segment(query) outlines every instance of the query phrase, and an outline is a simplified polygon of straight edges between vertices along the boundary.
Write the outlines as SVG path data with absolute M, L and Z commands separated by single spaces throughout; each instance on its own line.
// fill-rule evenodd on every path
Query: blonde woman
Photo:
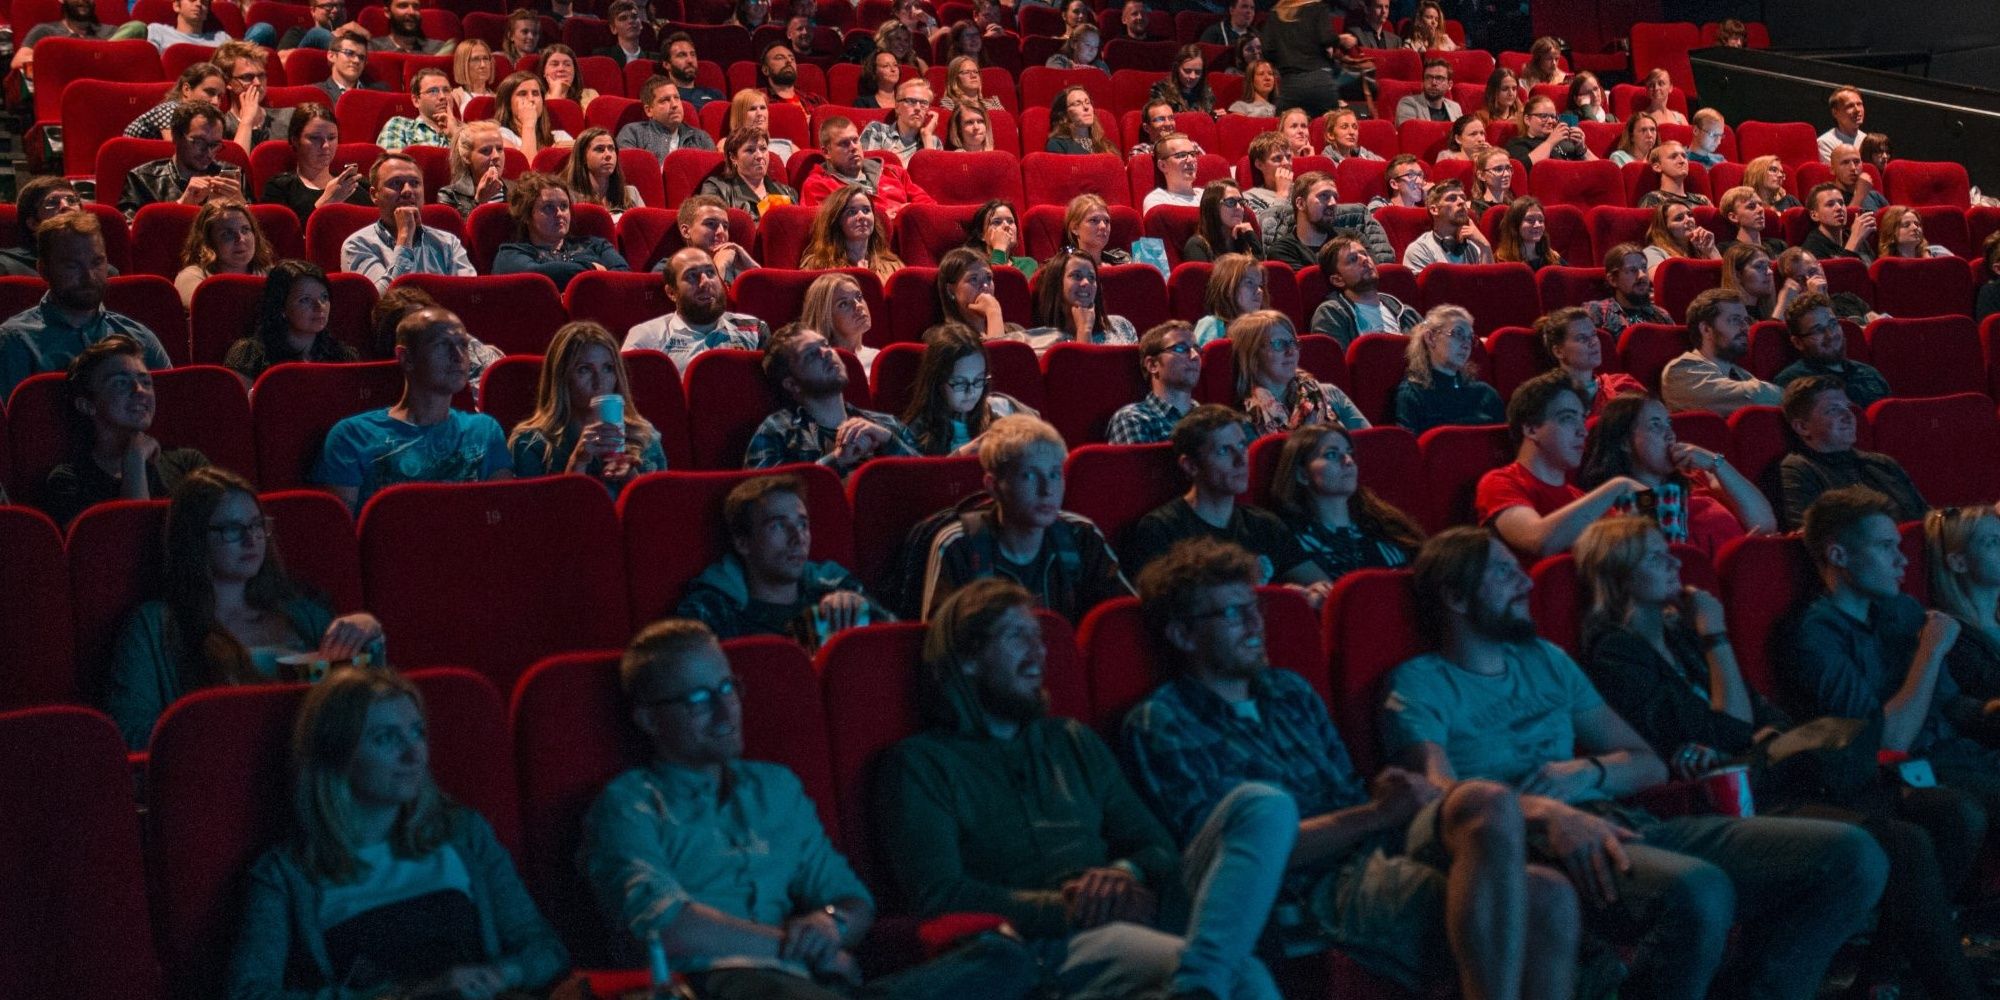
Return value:
M 1786 185 L 1788 177 L 1786 168 L 1780 158 L 1774 155 L 1765 155 L 1752 159 L 1745 167 L 1743 184 L 1753 189 L 1772 210 L 1782 212 L 1802 205 L 1801 201 L 1787 190 Z
M 571 473 L 600 478 L 614 494 L 633 477 L 668 467 L 657 430 L 638 413 L 617 338 L 595 322 L 572 322 L 560 328 L 545 350 L 532 414 L 515 427 L 508 438 L 515 476 L 525 478 Z M 605 420 L 606 408 L 597 401 L 615 396 L 615 410 L 623 416 L 615 422 Z
M 1202 346 L 1227 337 L 1229 327 L 1238 317 L 1270 307 L 1262 262 L 1247 253 L 1224 253 L 1214 259 L 1205 297 L 1207 312 L 1193 327 L 1196 344 Z
M 987 95 L 983 93 L 983 78 L 978 60 L 970 56 L 960 56 L 951 60 L 947 69 L 945 89 L 938 106 L 948 111 L 954 111 L 962 106 L 989 111 L 1002 109 L 1003 105 L 998 97 Z
M 452 181 L 436 192 L 436 200 L 469 216 L 478 205 L 506 200 L 511 190 L 509 182 L 503 178 L 505 143 L 503 129 L 493 121 L 472 121 L 461 126 L 452 146 L 450 160 Z
M 1562 43 L 1554 37 L 1545 36 L 1535 40 L 1531 45 L 1529 62 L 1520 76 L 1520 85 L 1527 90 L 1542 85 L 1562 85 L 1569 82 L 1571 74 L 1562 67 Z
M 1299 337 L 1289 318 L 1277 310 L 1260 309 L 1238 317 L 1229 324 L 1227 333 L 1236 370 L 1235 395 L 1258 436 L 1289 431 L 1306 425 L 1334 423 L 1352 431 L 1371 426 L 1353 402 L 1339 387 L 1321 381 L 1299 365 Z
M 1661 203 L 1654 208 L 1652 221 L 1647 232 L 1644 252 L 1649 273 L 1654 272 L 1667 258 L 1719 259 L 1714 234 L 1696 224 L 1692 210 L 1687 205 L 1676 203 Z
M 1878 257 L 1922 258 L 1952 256 L 1951 252 L 1943 246 L 1930 244 L 1926 240 L 1921 217 L 1915 209 L 1908 206 L 1896 205 L 1883 210 L 1877 227 Z
M 1499 424 L 1505 421 L 1504 405 L 1496 389 L 1479 380 L 1471 356 L 1476 339 L 1471 314 L 1458 306 L 1442 305 L 1432 308 L 1409 336 L 1406 351 L 1407 373 L 1394 398 L 1395 423 L 1418 435 L 1437 426 Z
M 454 106 L 462 117 L 465 108 L 474 97 L 494 95 L 495 72 L 494 55 L 489 45 L 481 39 L 471 38 L 461 42 L 454 50 L 452 77 L 455 85 L 451 91 Z
M 770 130 L 768 100 L 763 92 L 754 88 L 741 89 L 731 100 L 727 120 L 727 131 L 733 137 L 744 128 L 753 128 L 763 132 L 767 152 L 776 154 L 786 163 L 798 150 L 796 144 L 788 139 L 771 135 Z
M 240 201 L 217 199 L 204 204 L 192 223 L 181 252 L 182 269 L 175 275 L 174 284 L 185 306 L 190 305 L 196 288 L 210 275 L 227 273 L 260 275 L 268 272 L 274 261 L 274 251 L 247 205 Z
M 865 337 L 872 326 L 872 316 L 862 286 L 853 276 L 844 274 L 825 274 L 817 278 L 807 290 L 798 319 L 799 326 L 818 332 L 835 347 L 853 353 L 870 370 L 880 349 L 865 345 Z

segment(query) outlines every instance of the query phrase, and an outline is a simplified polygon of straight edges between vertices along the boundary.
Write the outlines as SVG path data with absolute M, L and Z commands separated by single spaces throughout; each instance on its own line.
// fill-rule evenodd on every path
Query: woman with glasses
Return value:
M 1485 425 L 1504 423 L 1504 405 L 1495 388 L 1477 379 L 1471 353 L 1476 339 L 1471 314 L 1458 306 L 1442 305 L 1432 308 L 1409 336 L 1406 351 L 1407 372 L 1394 397 L 1394 421 L 1416 435 L 1438 426 Z
M 1010 396 L 990 390 L 992 379 L 983 339 L 975 330 L 957 322 L 948 321 L 930 329 L 924 336 L 925 351 L 912 388 L 911 400 L 902 417 L 924 455 L 960 455 L 976 453 L 984 430 L 1001 417 L 1017 414 L 1035 416 L 1037 412 Z
M 1488 146 L 1473 157 L 1474 175 L 1468 191 L 1471 210 L 1476 217 L 1481 216 L 1496 205 L 1511 205 L 1515 198 L 1512 186 L 1516 171 L 1515 162 L 1506 148 Z
M 69 363 L 64 386 L 64 411 L 68 421 L 67 459 L 49 472 L 43 487 L 42 508 L 60 525 L 66 525 L 91 505 L 114 500 L 143 500 L 164 497 L 192 470 L 207 465 L 207 458 L 193 448 L 165 449 L 148 433 L 155 417 L 156 396 L 140 343 L 115 334 L 87 347 Z
M 333 165 L 340 143 L 339 126 L 334 114 L 326 105 L 310 102 L 293 109 L 288 139 L 293 151 L 294 169 L 272 176 L 265 184 L 260 201 L 284 205 L 292 210 L 302 225 L 319 206 L 337 203 L 373 205 L 364 181 L 365 165 L 352 162 L 336 172 Z
M 306 669 L 284 670 L 279 658 L 304 653 L 333 664 L 366 655 L 377 665 L 383 664 L 383 631 L 379 622 L 365 611 L 338 616 L 322 601 L 308 595 L 287 576 L 272 534 L 273 526 L 249 481 L 220 468 L 193 469 L 174 489 L 165 515 L 160 597 L 141 603 L 121 625 L 99 703 L 118 725 L 130 748 L 145 749 L 158 716 L 179 697 L 210 686 L 308 679 Z
M 1262 309 L 1237 317 L 1227 328 L 1236 374 L 1234 392 L 1256 435 L 1284 432 L 1312 424 L 1337 424 L 1352 431 L 1371 426 L 1350 398 L 1338 387 L 1322 381 L 1300 366 L 1299 337 L 1288 317 L 1276 310 Z
M 465 108 L 474 97 L 494 97 L 495 68 L 492 50 L 485 41 L 471 37 L 459 43 L 453 54 L 453 80 L 455 84 L 451 92 L 455 108 L 462 115 Z
M 947 69 L 945 90 L 938 103 L 941 108 L 950 111 L 965 107 L 989 111 L 1002 109 L 1003 105 L 998 97 L 983 94 L 983 77 L 979 60 L 970 56 L 959 56 L 950 61 Z
M 1225 253 L 1214 261 L 1207 286 L 1205 298 L 1207 314 L 1200 318 L 1193 328 L 1196 345 L 1201 346 L 1227 337 L 1229 326 L 1240 316 L 1270 308 L 1264 267 L 1257 258 L 1242 253 Z
M 947 252 L 939 262 L 937 293 L 943 323 L 963 325 L 986 339 L 1020 339 L 1025 331 L 1017 324 L 1007 322 L 995 293 L 995 284 L 990 264 L 976 251 L 962 246 Z
M 1243 254 L 1262 261 L 1265 252 L 1247 201 L 1237 185 L 1227 179 L 1208 182 L 1201 195 L 1198 231 L 1189 237 L 1182 250 L 1183 261 L 1205 261 L 1215 259 L 1218 254 Z
M 966 247 L 982 254 L 990 266 L 1011 265 L 1030 279 L 1035 273 L 1038 264 L 1031 258 L 1014 254 L 1023 244 L 1018 217 L 1012 204 L 999 199 L 993 199 L 981 206 L 968 225 Z
M 1398 568 L 1410 564 L 1426 536 L 1415 520 L 1360 484 L 1352 436 L 1346 429 L 1327 423 L 1314 423 L 1292 430 L 1281 449 L 1270 485 L 1271 506 L 1297 537 L 1302 551 L 1333 581 L 1360 568 Z
M 1523 133 L 1507 143 L 1506 150 L 1515 159 L 1533 166 L 1549 159 L 1573 161 L 1588 161 L 1599 159 L 1586 145 L 1584 134 L 1579 126 L 1560 122 L 1553 99 L 1546 95 L 1530 97 L 1522 118 Z
M 329 333 L 331 303 L 328 277 L 318 265 L 302 260 L 279 261 L 267 274 L 251 331 L 231 345 L 223 363 L 251 384 L 272 365 L 291 362 L 339 363 L 358 360 L 358 352 Z

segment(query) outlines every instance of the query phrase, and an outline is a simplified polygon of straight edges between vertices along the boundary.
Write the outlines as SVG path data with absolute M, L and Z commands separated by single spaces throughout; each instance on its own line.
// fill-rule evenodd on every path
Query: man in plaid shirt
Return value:
M 1621 243 L 1611 248 L 1605 259 L 1606 279 L 1613 291 L 1613 298 L 1588 302 L 1585 306 L 1589 318 L 1598 329 L 1616 339 L 1628 326 L 1639 323 L 1675 324 L 1674 320 L 1651 300 L 1652 282 L 1642 247 L 1632 243 Z
M 1151 388 L 1147 396 L 1118 410 L 1111 419 L 1106 432 L 1110 444 L 1143 444 L 1168 441 L 1175 425 L 1193 406 L 1191 395 L 1200 378 L 1201 356 L 1190 324 L 1175 319 L 1151 328 L 1140 339 L 1141 362 Z
M 892 416 L 852 406 L 843 396 L 848 379 L 845 363 L 836 350 L 817 330 L 793 328 L 771 337 L 765 347 L 763 366 L 766 378 L 792 405 L 774 412 L 759 426 L 746 451 L 745 468 L 767 468 L 795 462 L 811 462 L 832 468 L 843 477 L 870 458 L 885 456 L 915 456 L 921 454 L 909 430 Z

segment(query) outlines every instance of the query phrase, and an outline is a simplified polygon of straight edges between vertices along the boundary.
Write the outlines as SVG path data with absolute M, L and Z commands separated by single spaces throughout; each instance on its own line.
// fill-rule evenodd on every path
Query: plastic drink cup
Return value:
M 1709 803 L 1717 815 L 1735 818 L 1747 818 L 1755 815 L 1754 806 L 1747 765 L 1737 764 L 1714 769 L 1701 776 L 1698 781 Z
M 597 421 L 623 428 L 625 413 L 625 401 L 623 395 L 613 394 L 594 396 L 590 402 Z

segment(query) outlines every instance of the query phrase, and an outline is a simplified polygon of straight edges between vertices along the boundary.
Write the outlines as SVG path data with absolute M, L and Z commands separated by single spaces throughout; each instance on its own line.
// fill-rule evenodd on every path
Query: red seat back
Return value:
M 1645 385 L 1649 393 L 1658 394 L 1665 365 L 1688 350 L 1686 330 L 1682 327 L 1663 324 L 1640 323 L 1629 326 L 1620 336 L 1617 353 L 1620 367 Z
M 1650 224 L 1652 213 L 1650 209 L 1615 207 L 1610 203 L 1584 208 L 1586 224 L 1591 234 L 1592 259 L 1585 261 L 1572 260 L 1572 264 L 1597 270 L 1602 277 L 1602 262 L 1613 246 L 1622 243 L 1633 243 L 1643 247 L 1646 243 L 1645 234 Z
M 1321 609 L 1321 634 L 1328 652 L 1332 692 L 1331 705 L 1335 725 L 1359 773 L 1372 774 L 1382 762 L 1382 747 L 1376 727 L 1386 676 L 1399 664 L 1429 649 L 1429 644 L 1416 630 L 1416 606 L 1409 570 L 1368 569 L 1347 574 L 1337 582 Z
M 1109 154 L 1075 155 L 1036 151 L 1026 154 L 1022 160 L 1022 180 L 1026 203 L 1035 205 L 1066 206 L 1075 196 L 1086 193 L 1098 194 L 1111 206 L 1130 206 L 1125 164 L 1117 156 Z
M 968 236 L 967 229 L 978 210 L 978 204 L 911 204 L 899 214 L 896 225 L 898 255 L 912 267 L 935 267 L 944 254 L 966 243 Z
M 1796 536 L 1746 536 L 1723 547 L 1716 563 L 1737 661 L 1747 685 L 1768 697 L 1779 698 L 1782 692 L 1777 669 L 1788 655 L 1781 645 L 1789 641 L 1784 623 L 1802 613 L 1804 606 L 1820 594 L 1820 585 L 1803 542 Z
M 1799 121 L 1776 123 L 1744 121 L 1736 127 L 1740 160 L 1746 163 L 1764 155 L 1776 155 L 1788 169 L 1795 170 L 1802 165 L 1819 162 L 1816 131 L 1813 125 Z
M 1051 347 L 1041 358 L 1047 407 L 1042 414 L 1062 435 L 1071 448 L 1104 440 L 1109 419 L 1122 406 L 1139 400 L 1149 391 L 1135 345 L 1099 345 L 1060 343 Z
M 1064 509 L 1091 519 L 1115 548 L 1121 541 L 1125 530 L 1152 509 L 1182 493 L 1184 485 L 1169 443 L 1137 445 L 1091 444 L 1073 448 L 1065 464 L 1066 491 Z
M 1927 318 L 1905 318 L 1899 313 L 1872 321 L 1864 331 L 1867 352 L 1897 395 L 1909 397 L 1948 395 L 1958 393 L 1984 393 L 1987 383 L 1978 330 L 1966 315 L 1938 315 Z M 1937 258 L 1938 263 L 1958 264 L 1956 260 Z M 1956 269 L 1963 276 L 1962 266 Z
M 286 489 L 306 485 L 306 477 L 318 457 L 327 431 L 345 417 L 394 404 L 401 395 L 403 380 L 399 365 L 392 361 L 353 364 L 288 363 L 275 366 L 259 377 L 252 395 L 252 413 L 260 484 L 267 489 Z
M 1929 504 L 1935 507 L 1990 503 L 1992 497 L 2000 496 L 2000 417 L 1996 417 L 1992 400 L 1979 392 L 1927 398 L 1889 397 L 1868 407 L 1868 422 L 1877 448 L 1891 455 L 1902 465 Z
M 0 682 L 0 707 L 11 708 L 76 699 L 78 695 L 67 566 L 62 533 L 54 522 L 39 512 L 23 506 L 0 506 L 0 550 L 6 551 L 21 580 L 43 581 L 50 585 L 11 587 L 0 593 L 0 661 L 7 664 L 5 680 Z
M 1535 165 L 1529 176 L 1529 193 L 1547 205 L 1558 204 L 1573 205 L 1586 210 L 1598 206 L 1625 205 L 1623 181 L 1618 166 L 1605 160 L 1571 161 L 1549 159 Z
M 160 81 L 164 97 L 166 78 L 161 68 L 158 50 L 143 39 L 108 41 L 49 37 L 34 45 L 35 72 L 34 106 L 36 122 L 56 122 L 62 120 L 62 98 L 69 83 L 73 81 L 137 82 Z M 81 172 L 84 162 L 65 165 L 72 171 Z
M 1877 310 L 1901 318 L 1906 318 L 1970 314 L 1973 297 L 1972 276 L 1963 261 L 1955 257 L 1941 257 L 1920 259 L 1884 257 L 1875 261 L 1868 270 L 1876 292 L 1871 301 Z
M 1437 531 L 1450 526 L 1476 523 L 1474 499 L 1479 480 L 1488 472 L 1512 462 L 1515 448 L 1504 425 L 1486 426 L 1444 426 L 1433 428 L 1419 437 L 1419 448 L 1423 456 L 1424 476 L 1430 498 L 1428 513 L 1412 510 L 1430 531 Z
M 541 274 L 529 272 L 503 275 L 462 276 L 416 273 L 404 275 L 393 282 L 392 287 L 413 286 L 430 294 L 442 306 L 458 315 L 473 336 L 508 354 L 541 354 L 568 317 L 559 291 L 552 280 Z
M 1655 271 L 1655 290 L 1654 301 L 1671 317 L 1684 317 L 1688 307 L 1701 292 L 1720 286 L 1723 263 L 1720 259 L 1668 258 Z
M 854 571 L 871 586 L 881 586 L 893 564 L 900 558 L 903 541 L 910 528 L 930 515 L 954 504 L 983 488 L 984 472 L 975 454 L 949 457 L 887 458 L 865 463 L 847 483 L 849 508 L 869 511 L 868 517 L 854 520 Z
M 908 168 L 911 180 L 939 203 L 949 205 L 979 205 L 995 197 L 1017 206 L 1024 203 L 1021 166 L 1015 154 L 1004 151 L 975 152 L 926 150 L 916 154 Z
M 1421 306 L 1426 311 L 1438 305 L 1451 304 L 1467 307 L 1473 313 L 1475 333 L 1483 337 L 1503 326 L 1531 326 L 1542 313 L 1533 270 L 1522 262 L 1487 264 L 1432 264 L 1417 274 Z
M 1951 206 L 1963 209 L 1970 206 L 1970 182 L 1966 167 L 1954 162 L 1927 162 L 1905 159 L 1891 160 L 1885 172 L 1886 196 L 1891 203 L 1915 206 Z

